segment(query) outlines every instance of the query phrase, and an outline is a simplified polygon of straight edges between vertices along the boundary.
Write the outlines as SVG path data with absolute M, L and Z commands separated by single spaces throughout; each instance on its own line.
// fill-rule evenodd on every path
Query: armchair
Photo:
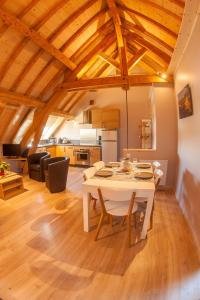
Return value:
M 43 182 L 45 181 L 44 170 L 43 164 L 44 160 L 45 159 L 50 158 L 50 154 L 47 152 L 43 152 L 41 153 L 37 153 L 31 154 L 29 155 L 27 160 L 28 162 L 28 167 L 29 177 L 32 179 Z
M 44 160 L 44 170 L 46 185 L 49 190 L 51 193 L 55 193 L 63 191 L 66 187 L 67 179 L 69 164 L 70 159 L 67 157 L 56 157 L 52 158 L 48 158 Z

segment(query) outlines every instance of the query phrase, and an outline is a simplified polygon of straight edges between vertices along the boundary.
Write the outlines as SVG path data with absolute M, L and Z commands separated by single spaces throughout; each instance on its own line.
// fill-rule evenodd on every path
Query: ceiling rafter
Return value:
M 125 19 L 123 18 L 122 17 L 123 24 L 123 28 L 128 31 L 132 31 L 136 33 L 149 42 L 155 45 L 155 43 L 164 49 L 166 50 L 164 51 L 168 50 L 169 53 L 172 54 L 174 50 L 175 49 L 164 41 L 159 38 L 148 31 L 144 29 L 142 29 Z
M 160 11 L 172 17 L 178 21 L 181 22 L 182 18 L 178 15 L 172 11 L 166 8 L 165 7 L 158 4 L 150 0 L 145 0 L 145 5 L 147 6 L 151 6 L 149 7 L 155 8 Z M 144 3 L 144 1 L 142 0 L 138 0 L 142 3 Z
M 130 71 L 143 57 L 146 54 L 147 50 L 148 49 L 142 48 L 141 49 L 137 51 L 137 52 L 128 62 L 128 70 Z
M 41 0 L 33 0 L 18 14 L 18 18 L 20 19 L 23 18 L 35 5 Z M 0 37 L 7 31 L 8 27 L 7 25 L 3 24 L 0 29 Z
M 182 8 L 186 7 L 185 6 L 185 3 L 183 1 L 179 0 L 168 0 L 171 2 Z
M 25 92 L 26 95 L 31 95 L 31 94 L 38 82 L 40 82 L 40 81 L 43 77 L 44 75 L 48 73 L 48 69 L 50 65 L 54 62 L 54 60 L 52 57 L 48 62 L 42 69 L 38 75 L 38 77 L 37 75 L 31 84 Z
M 56 48 L 51 44 L 36 31 L 32 29 L 31 29 L 24 23 L 22 21 L 11 14 L 7 12 L 6 12 L 0 8 L 0 17 L 4 23 L 12 27 L 21 33 L 26 37 L 30 39 L 41 48 L 42 48 L 47 52 L 54 57 L 63 64 L 70 69 L 73 70 L 76 66 L 71 60 L 64 55 Z
M 120 3 L 119 6 L 119 7 L 125 11 L 128 11 L 138 16 L 148 22 L 152 24 L 161 30 L 168 34 L 175 39 L 177 39 L 178 36 L 177 33 L 176 33 L 164 25 L 151 18 L 150 17 L 143 14 L 142 13 L 135 10 Z
M 43 107 L 43 105 L 44 105 L 42 101 L 37 99 L 33 97 L 28 97 L 20 93 L 13 92 L 6 90 L 2 88 L 0 88 L 0 102 L 3 101 L 1 102 L 7 103 L 11 102 L 12 104 L 21 105 L 25 105 L 31 107 Z
M 85 31 L 96 21 L 107 13 L 107 9 L 105 7 L 104 9 L 99 12 L 98 12 L 84 24 L 62 45 L 61 50 L 62 51 L 64 52 L 73 42 L 79 38 L 81 34 Z
M 119 70 L 120 70 L 120 66 L 118 62 L 114 59 L 105 53 L 104 52 L 100 52 L 98 55 L 99 57 L 110 65 L 111 65 L 115 68 Z
M 25 37 L 19 45 L 17 45 L 6 62 L 5 63 L 1 70 L 0 77 L 0 81 L 4 80 L 3 79 L 6 75 L 8 71 L 11 67 L 15 60 L 21 53 L 24 48 L 30 40 L 29 38 Z M 36 22 L 35 26 L 34 26 L 30 28 L 36 31 L 40 29 L 49 19 L 51 17 L 68 2 L 64 1 L 66 0 L 61 0 L 60 2 L 55 5 L 44 15 L 42 19 Z M 17 17 L 18 19 L 22 19 L 22 17 L 32 9 L 38 2 L 33 0 Z M 12 90 L 16 90 L 18 82 L 19 81 L 19 83 L 22 77 L 23 79 L 23 70 L 19 75 L 19 79 L 17 77 L 13 84 L 11 88 Z M 5 25 L 6 29 L 8 28 L 6 24 Z M 38 50 L 41 51 L 41 49 Z
M 52 90 L 55 84 L 58 81 L 63 77 L 64 77 L 64 70 L 59 70 L 48 83 L 44 86 L 39 95 L 39 96 L 42 100 L 45 96 L 45 95 L 47 92 Z
M 77 76 L 79 79 L 82 75 L 83 69 L 84 69 L 88 66 L 87 65 L 92 58 L 97 55 L 99 51 L 104 51 L 114 40 L 115 38 L 111 33 L 102 39 L 101 42 L 98 44 L 91 50 L 88 53 L 74 71 L 69 75 L 67 79 L 70 80 L 74 79 Z
M 61 24 L 51 35 L 49 39 L 50 42 L 53 42 L 68 26 L 78 18 L 81 14 L 85 13 L 85 11 L 89 9 L 94 3 L 98 1 L 99 0 L 90 0 L 80 7 Z
M 73 60 L 76 61 L 80 61 L 79 56 L 82 56 L 84 52 L 84 56 L 88 55 L 87 54 L 88 49 L 93 45 L 93 38 L 97 37 L 98 38 L 100 37 L 101 33 L 106 34 L 107 32 L 107 28 L 109 28 L 111 24 L 111 20 L 103 24 L 93 35 L 88 38 L 80 48 L 76 51 L 72 57 Z M 46 87 L 45 85 L 39 96 L 42 98 L 44 97 L 48 90 L 51 90 L 55 82 L 56 81 L 63 75 L 61 74 L 59 75 L 55 74 L 55 75 L 49 83 L 47 83 Z M 70 73 L 66 76 L 66 77 L 70 75 Z M 57 72 L 60 73 L 60 71 Z M 87 48 L 86 46 L 87 44 Z
M 145 64 L 150 66 L 154 71 L 155 72 L 165 72 L 166 70 L 156 61 L 151 57 L 148 56 L 148 51 L 145 56 L 142 57 L 142 60 Z M 128 43 L 128 47 L 127 48 L 130 54 L 131 53 L 132 55 L 136 55 L 137 51 L 137 49 L 136 51 L 132 44 Z
M 72 91 L 87 90 L 93 88 L 106 88 L 110 87 L 127 86 L 127 84 L 134 85 L 142 85 L 156 83 L 172 83 L 173 81 L 173 77 L 168 75 L 167 79 L 164 79 L 155 74 L 153 75 L 129 75 L 127 79 L 123 78 L 120 76 L 106 77 L 102 78 L 84 79 L 76 81 L 70 81 L 62 83 L 59 87 L 59 89 L 63 89 L 67 91 Z
M 130 42 L 131 44 L 133 40 L 134 43 L 140 44 L 139 45 L 146 48 L 150 51 L 157 55 L 162 62 L 166 65 L 168 65 L 171 59 L 171 57 L 167 54 L 152 44 L 142 38 L 136 34 L 134 33 L 129 33 L 128 36 L 130 38 Z
M 127 61 L 126 51 L 124 43 L 124 39 L 122 34 L 121 25 L 122 25 L 121 22 L 120 16 L 118 12 L 118 10 L 115 3 L 115 0 L 106 0 L 112 17 L 115 29 L 117 40 L 118 49 L 120 60 L 120 62 L 121 76 L 125 78 L 128 76 L 128 72 Z
M 87 9 L 92 5 L 94 4 L 96 0 L 94 2 L 94 0 L 88 2 L 76 11 L 64 22 L 65 26 L 63 24 L 58 27 L 50 36 L 47 40 L 51 43 L 57 38 L 58 34 L 58 32 L 61 33 L 66 28 L 64 27 L 70 24 L 70 23 L 74 21 L 75 17 L 79 17 L 83 12 L 83 11 Z M 11 88 L 12 90 L 16 90 L 21 81 L 22 81 L 30 70 L 32 66 L 36 63 L 41 56 L 43 52 L 42 48 L 41 50 L 40 48 L 30 60 L 28 63 L 23 69 L 18 77 L 15 81 Z M 65 49 L 64 44 L 59 50 L 63 52 L 65 51 Z M 73 36 L 74 36 L 77 34 L 75 33 Z
M 0 88 L 0 104 L 4 104 L 4 107 L 11 108 L 8 106 L 18 106 L 18 108 L 23 105 L 29 108 L 44 109 L 42 108 L 46 109 L 48 103 L 43 102 L 40 98 L 30 97 L 31 96 L 26 96 L 20 93 L 13 92 Z M 52 114 L 57 114 L 58 112 L 56 108 L 54 109 L 56 110 L 52 110 L 51 113 Z M 66 114 L 65 114 L 66 116 L 68 115 Z
M 64 109 L 64 110 L 66 113 L 70 113 L 71 111 L 78 102 L 82 100 L 81 99 L 85 96 L 86 92 L 84 91 L 85 92 L 76 93 L 76 94 L 73 100 L 72 100 L 68 103 L 66 105 Z

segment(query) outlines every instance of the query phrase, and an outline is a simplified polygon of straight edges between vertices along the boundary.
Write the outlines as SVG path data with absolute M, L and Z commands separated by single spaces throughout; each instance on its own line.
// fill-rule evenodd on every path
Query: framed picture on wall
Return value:
M 191 89 L 189 85 L 186 85 L 180 93 L 179 91 L 178 98 L 179 114 L 179 118 L 181 119 L 193 115 L 193 109 L 192 98 Z

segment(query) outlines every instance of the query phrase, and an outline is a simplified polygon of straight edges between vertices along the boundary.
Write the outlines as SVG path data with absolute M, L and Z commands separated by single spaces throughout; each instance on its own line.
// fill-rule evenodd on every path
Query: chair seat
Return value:
M 31 170 L 38 171 L 40 170 L 40 164 L 31 164 L 30 167 Z
M 108 213 L 114 216 L 123 216 L 127 215 L 130 203 L 130 201 L 105 201 L 105 207 Z M 132 213 L 133 213 L 137 211 L 137 204 L 135 203 L 133 207 Z

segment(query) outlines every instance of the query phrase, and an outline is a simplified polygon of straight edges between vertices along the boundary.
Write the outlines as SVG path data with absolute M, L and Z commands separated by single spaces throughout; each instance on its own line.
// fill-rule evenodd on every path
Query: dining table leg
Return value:
M 149 227 L 151 215 L 152 210 L 153 206 L 154 197 L 154 193 L 151 194 L 153 195 L 149 195 L 147 199 L 148 199 L 147 201 L 147 205 L 145 215 L 142 229 L 140 237 L 142 239 L 146 239 L 147 233 Z
M 85 232 L 89 232 L 90 230 L 90 208 L 89 210 L 90 203 L 90 199 L 89 194 L 88 192 L 84 192 L 83 195 L 83 220 L 84 230 Z

